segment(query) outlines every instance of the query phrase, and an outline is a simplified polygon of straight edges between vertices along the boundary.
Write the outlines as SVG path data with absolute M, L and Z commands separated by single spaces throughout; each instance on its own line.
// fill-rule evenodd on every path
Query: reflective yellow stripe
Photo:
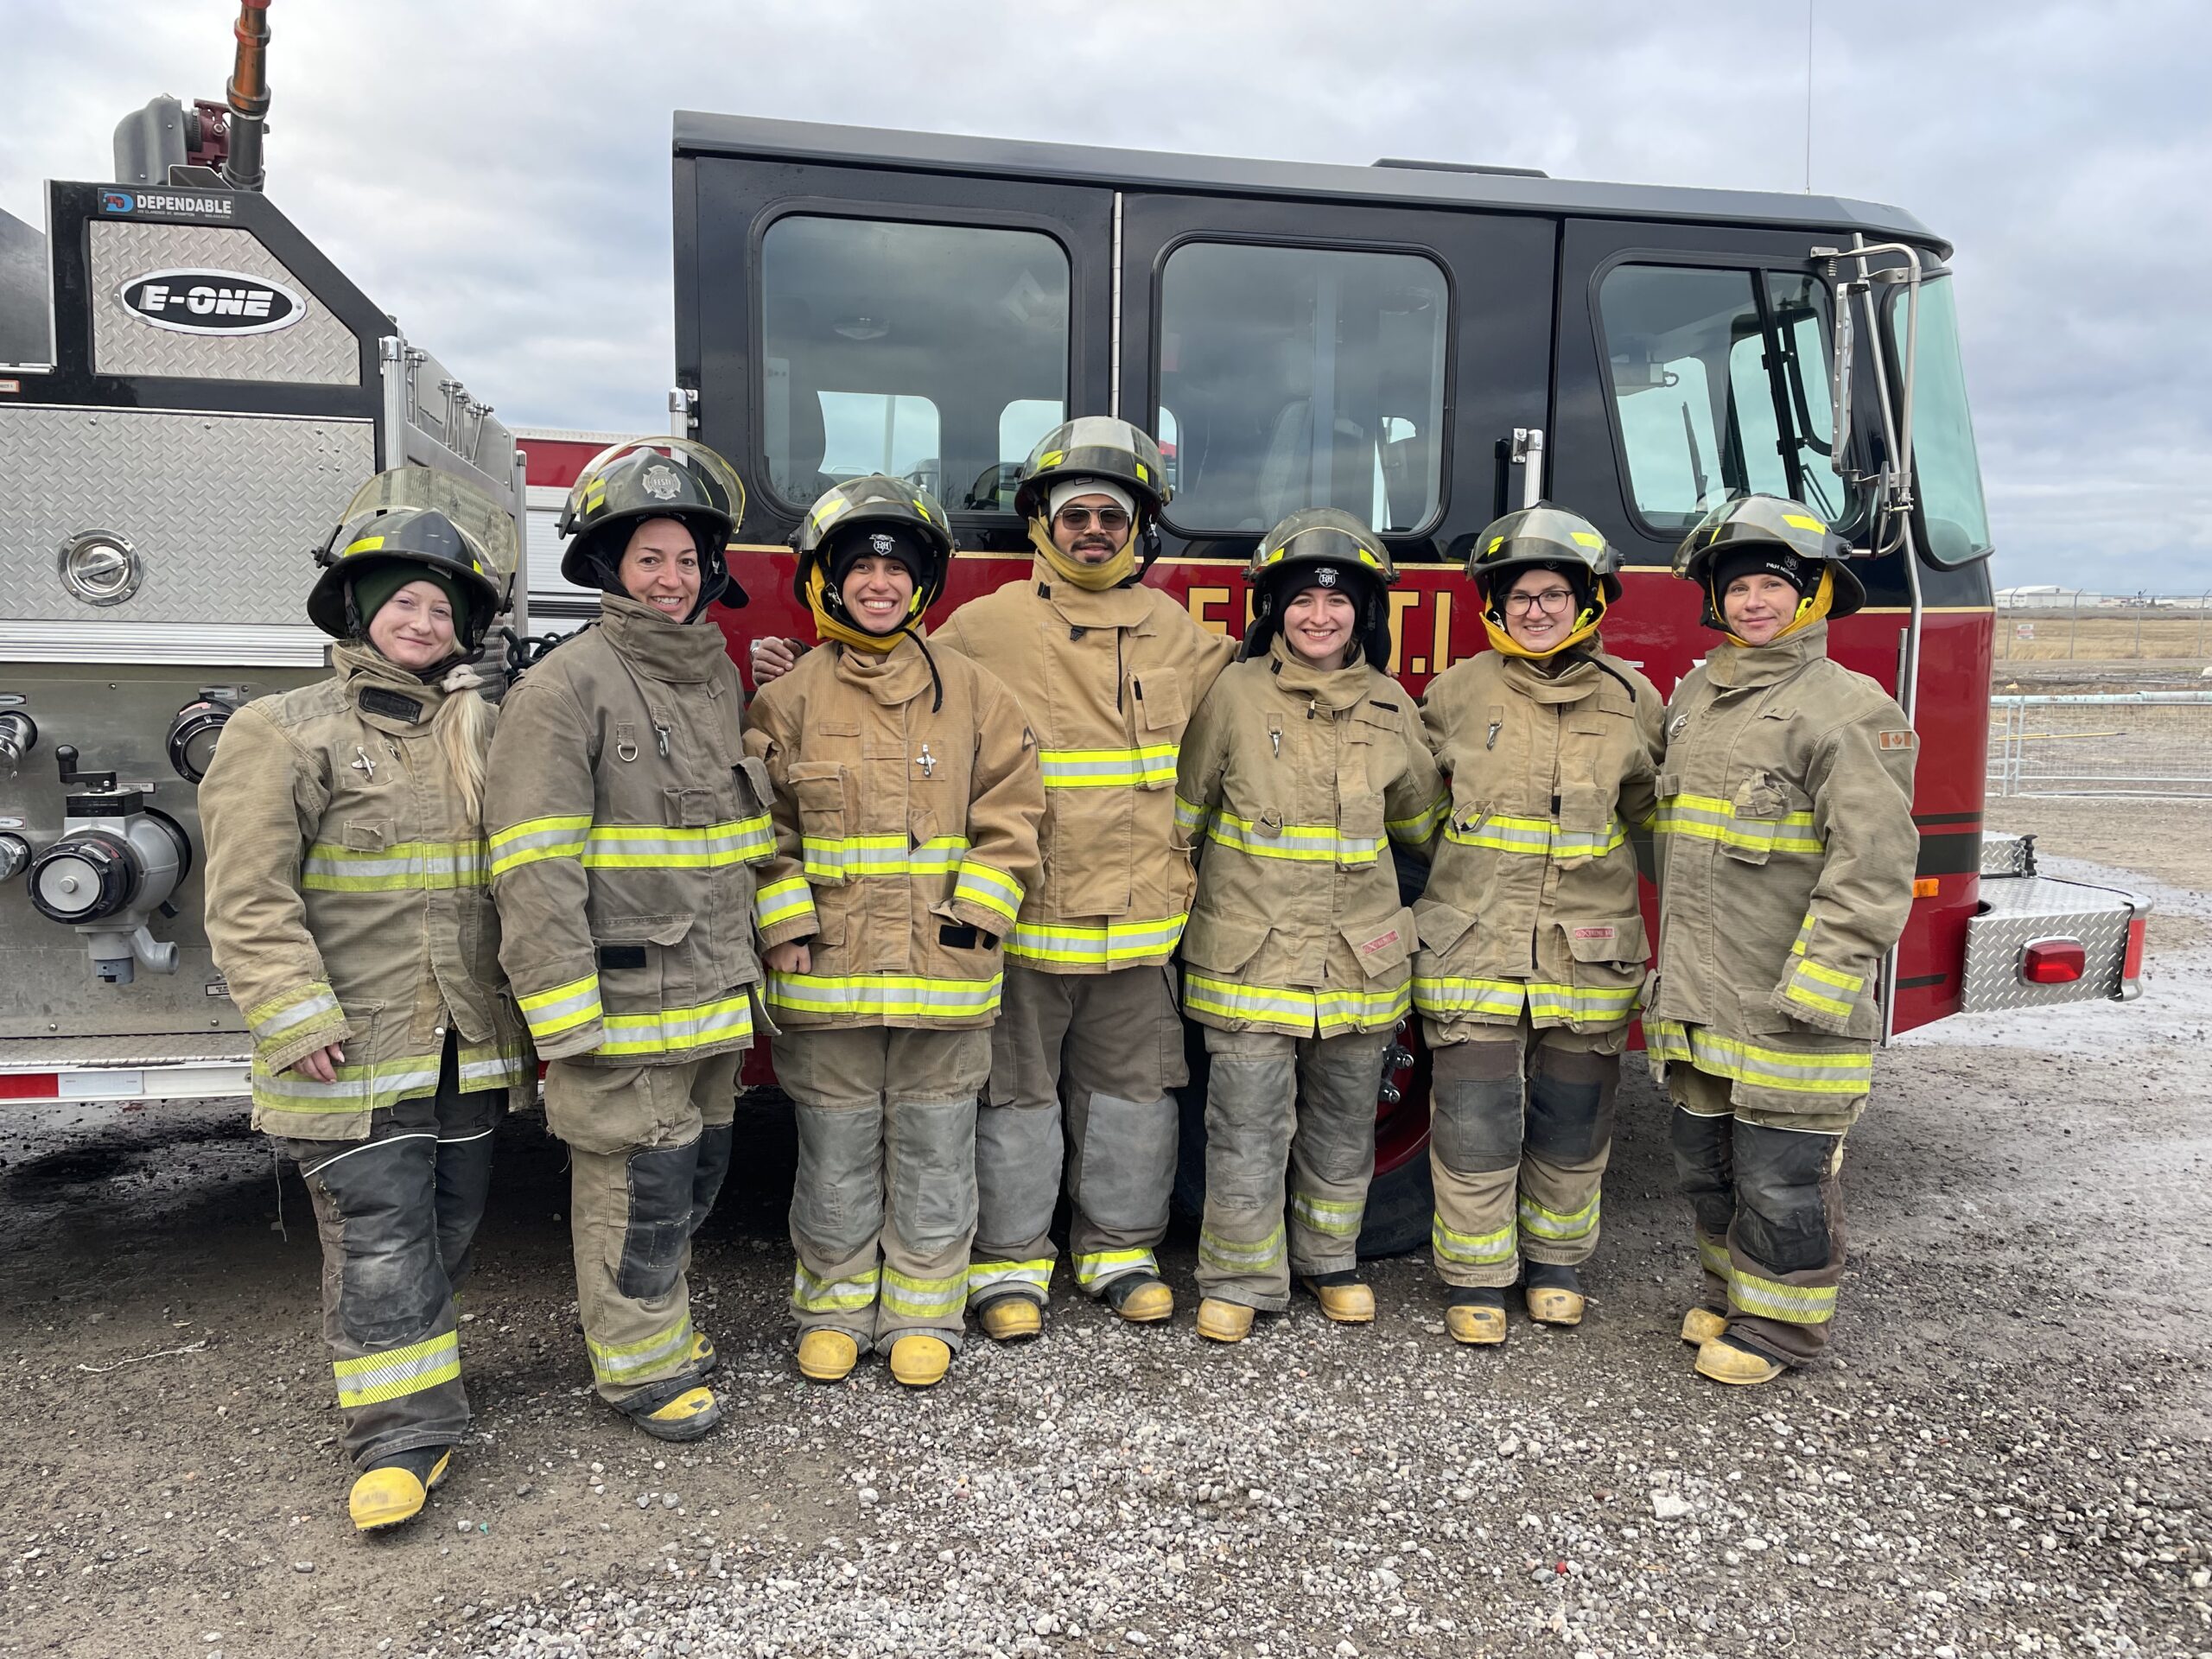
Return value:
M 810 886 L 803 877 L 795 877 L 759 887 L 754 893 L 755 925 L 764 932 L 795 919 L 813 917 L 815 912 Z
M 1791 953 L 1801 957 L 1806 954 L 1815 926 L 1815 916 L 1809 909 L 1801 922 L 1800 928 L 1791 947 Z
M 1412 987 L 1406 982 L 1391 988 L 1313 990 L 1262 986 L 1213 976 L 1186 967 L 1185 976 L 1185 1009 L 1280 1029 L 1296 1034 L 1332 1035 L 1348 1030 L 1370 1030 L 1393 1025 L 1412 1007 Z
M 1050 1258 L 1021 1262 L 975 1262 L 968 1269 L 968 1294 L 970 1303 L 979 1300 L 983 1291 L 1013 1286 L 1024 1286 L 1043 1292 L 1048 1287 L 1053 1262 Z
M 887 1311 L 910 1318 L 938 1319 L 958 1313 L 966 1304 L 966 1280 L 965 1272 L 937 1280 L 907 1276 L 887 1268 L 880 1269 L 880 1300 Z
M 435 1091 L 442 1058 L 435 1052 L 370 1063 L 336 1065 L 334 1081 L 324 1084 L 290 1068 L 272 1074 L 257 1058 L 250 1069 L 255 1104 L 267 1110 L 293 1113 L 347 1113 L 371 1109 Z M 461 1082 L 476 1090 L 514 1087 L 523 1080 L 527 1070 L 519 1047 L 462 1046 L 457 1052 L 457 1066 Z
M 1380 838 L 1344 835 L 1333 825 L 1284 824 L 1272 827 L 1222 810 L 1214 812 L 1206 833 L 1211 842 L 1251 856 L 1315 862 L 1336 862 L 1345 868 L 1363 868 L 1376 861 Z
M 350 1409 L 388 1402 L 434 1388 L 461 1376 L 461 1363 L 457 1332 L 448 1332 L 416 1344 L 333 1363 L 340 1407 Z
M 1815 855 L 1825 853 L 1825 844 L 1815 832 L 1812 811 L 1793 811 L 1772 819 L 1738 819 L 1732 800 L 1680 794 L 1660 804 L 1653 825 L 1656 834 L 1682 836 L 1750 849 Z
M 792 1306 L 802 1312 L 816 1314 L 855 1312 L 874 1306 L 879 1294 L 880 1269 L 871 1268 L 855 1278 L 831 1281 L 817 1276 L 802 1263 L 796 1265 L 791 1295 Z
M 309 891 L 439 891 L 484 886 L 489 876 L 485 842 L 409 842 L 372 851 L 316 842 L 308 848 L 302 865 L 301 887 Z
M 1871 1087 L 1871 1054 L 1845 1051 L 1790 1052 L 1749 1043 L 1718 1035 L 1703 1027 L 1689 1027 L 1673 1020 L 1649 1020 L 1645 1027 L 1648 1050 L 1663 1060 L 1688 1060 L 1701 1071 L 1758 1086 L 1790 1091 L 1846 1096 L 1863 1096 Z
M 1862 976 L 1848 975 L 1823 966 L 1808 960 L 1800 960 L 1794 964 L 1794 972 L 1828 986 L 1848 992 L 1856 993 L 1863 988 L 1866 981 Z
M 588 815 L 538 817 L 492 833 L 489 837 L 493 874 L 496 876 L 527 864 L 546 859 L 581 857 L 593 819 Z
M 741 995 L 702 1004 L 645 1014 L 609 1015 L 604 1020 L 605 1037 L 596 1053 L 611 1056 L 679 1052 L 749 1038 L 753 1032 L 750 995 Z
M 1090 1289 L 1107 1281 L 1139 1269 L 1157 1273 L 1157 1262 L 1154 1254 L 1148 1248 L 1079 1255 L 1073 1259 L 1078 1284 L 1085 1289 Z
M 1179 746 L 1169 744 L 1123 749 L 1042 750 L 1039 756 L 1044 783 L 1047 789 L 1171 785 L 1174 781 Z
M 1292 1217 L 1315 1231 L 1334 1237 L 1356 1237 L 1363 1221 L 1364 1200 L 1328 1200 L 1303 1193 L 1293 1193 L 1287 1209 Z
M 1836 1286 L 1808 1287 L 1792 1286 L 1736 1269 L 1729 1276 L 1728 1294 L 1732 1306 L 1746 1314 L 1798 1325 L 1818 1325 L 1828 1322 L 1834 1316 L 1837 1298 Z
M 1015 921 L 1026 892 L 1024 886 L 1008 874 L 986 864 L 966 859 L 961 863 L 952 897 L 953 903 L 965 902 L 985 908 L 1002 917 L 1010 926 Z
M 772 819 L 765 814 L 696 828 L 644 824 L 595 826 L 588 830 L 582 861 L 589 868 L 721 868 L 760 861 L 773 855 L 774 840 Z
M 626 1344 L 604 1344 L 586 1337 L 586 1344 L 597 1381 L 612 1384 L 645 1380 L 638 1375 L 679 1360 L 688 1362 L 695 1337 L 688 1312 L 675 1323 L 639 1341 Z
M 553 1037 L 601 1017 L 600 983 L 595 972 L 579 980 L 518 999 L 518 1006 L 534 1037 L 542 1039 Z
M 805 871 L 810 880 L 830 882 L 861 878 L 946 875 L 956 872 L 969 846 L 964 836 L 941 836 L 917 845 L 903 834 L 842 837 L 805 836 L 802 842 Z
M 891 1017 L 967 1020 L 992 1014 L 1001 1004 L 1002 974 L 981 982 L 892 975 L 822 976 L 772 973 L 767 977 L 766 1000 L 771 1007 L 801 1014 L 867 1018 Z
M 1174 799 L 1175 817 L 1178 827 L 1189 833 L 1193 841 L 1203 835 L 1211 815 L 1211 808 L 1188 801 L 1179 793 Z
M 1202 1228 L 1198 1239 L 1198 1252 L 1200 1263 L 1232 1274 L 1255 1274 L 1267 1272 L 1285 1262 L 1285 1230 L 1280 1223 L 1262 1239 L 1256 1242 L 1230 1241 Z
M 1601 856 L 1626 844 L 1628 829 L 1623 821 L 1614 818 L 1605 830 L 1594 833 L 1567 830 L 1548 819 L 1485 814 L 1466 826 L 1447 821 L 1443 830 L 1447 842 L 1522 855 L 1564 859 Z
M 1432 1219 L 1432 1244 L 1436 1255 L 1442 1260 L 1465 1266 L 1495 1266 L 1514 1260 L 1517 1248 L 1516 1228 L 1512 1223 L 1493 1232 L 1482 1235 L 1463 1234 L 1446 1226 L 1440 1216 Z
M 1529 1236 L 1553 1243 L 1571 1243 L 1586 1240 L 1597 1231 L 1599 1218 L 1600 1194 L 1596 1193 L 1578 1211 L 1565 1214 L 1549 1210 L 1522 1192 L 1517 1195 L 1517 1217 L 1521 1230 Z
M 1442 792 L 1423 810 L 1409 818 L 1387 821 L 1386 831 L 1393 840 L 1416 846 L 1429 839 L 1448 815 L 1452 799 L 1448 792 Z
M 341 1009 L 328 983 L 314 981 L 299 991 L 270 1000 L 254 1007 L 247 1015 L 247 1022 L 257 1042 L 266 1045 L 302 1024 L 338 1015 Z
M 1532 1019 L 1609 1023 L 1625 1021 L 1633 1012 L 1639 987 L 1580 988 L 1547 982 L 1416 974 L 1413 982 L 1413 1002 L 1422 1013 L 1442 1020 L 1472 1013 L 1502 1019 L 1517 1017 L 1525 1004 Z
M 1792 963 L 1792 970 L 1783 988 L 1782 994 L 1784 1001 L 1799 1004 L 1808 1008 L 1840 1018 L 1848 1018 L 1855 1009 L 1855 997 L 1835 997 L 1817 988 L 1821 977 L 1810 974 L 1811 964 L 1799 959 Z M 1813 978 L 1815 983 L 1804 982 L 1808 978 Z
M 1733 1271 L 1732 1259 L 1725 1242 L 1700 1234 L 1697 1237 L 1697 1249 L 1701 1265 L 1707 1271 L 1724 1280 L 1730 1278 Z
M 1130 963 L 1150 958 L 1165 959 L 1175 948 L 1187 920 L 1186 913 L 1154 920 L 1109 923 L 1101 927 L 1019 923 L 1004 944 L 1007 957 L 1039 962 L 1103 966 Z

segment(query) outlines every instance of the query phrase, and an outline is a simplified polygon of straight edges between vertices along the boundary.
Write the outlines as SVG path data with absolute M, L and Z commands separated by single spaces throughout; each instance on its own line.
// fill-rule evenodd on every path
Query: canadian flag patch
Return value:
M 1878 747 L 1885 751 L 1910 750 L 1916 747 L 1916 735 L 1912 730 L 1885 730 L 1878 733 Z
M 1398 942 L 1402 937 L 1400 931 L 1395 926 L 1361 944 L 1359 948 L 1362 954 L 1373 954 Z

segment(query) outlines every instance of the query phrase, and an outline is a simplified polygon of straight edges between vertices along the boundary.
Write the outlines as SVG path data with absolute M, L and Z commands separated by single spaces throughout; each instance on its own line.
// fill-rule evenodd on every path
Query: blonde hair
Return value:
M 494 721 L 494 711 L 477 690 L 483 682 L 467 664 L 460 665 L 445 676 L 439 684 L 448 695 L 434 717 L 432 730 L 439 742 L 460 798 L 465 819 L 469 827 L 481 830 L 486 754 Z

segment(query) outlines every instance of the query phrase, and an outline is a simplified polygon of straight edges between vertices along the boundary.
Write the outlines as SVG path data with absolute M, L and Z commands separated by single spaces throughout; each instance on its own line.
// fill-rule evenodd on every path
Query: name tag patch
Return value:
M 1618 937 L 1618 930 L 1615 925 L 1577 926 L 1571 930 L 1573 938 L 1577 939 L 1604 940 L 1612 940 Z
M 1395 944 L 1400 941 L 1402 932 L 1395 926 L 1387 931 L 1361 944 L 1358 949 L 1363 955 L 1372 954 Z

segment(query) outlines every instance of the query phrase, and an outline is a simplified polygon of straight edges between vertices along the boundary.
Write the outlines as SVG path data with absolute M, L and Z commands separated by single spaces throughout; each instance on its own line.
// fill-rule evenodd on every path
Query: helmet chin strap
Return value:
M 1502 613 L 1495 605 L 1486 605 L 1481 619 L 1491 646 L 1504 656 L 1535 661 L 1549 659 L 1592 637 L 1598 631 L 1607 608 L 1603 582 L 1592 583 L 1591 602 L 1579 613 L 1573 626 L 1557 644 L 1541 650 L 1529 648 L 1514 639 L 1504 626 Z
M 1097 564 L 1087 563 L 1060 550 L 1052 539 L 1047 520 L 1032 517 L 1027 530 L 1032 544 L 1056 573 L 1077 588 L 1100 593 L 1122 585 L 1139 570 L 1137 546 L 1141 532 L 1134 528 L 1128 540 L 1111 557 Z
M 1791 621 L 1764 643 L 1776 645 L 1828 616 L 1834 598 L 1834 569 L 1823 567 L 1819 582 L 1814 593 L 1800 599 Z M 1719 595 L 1713 595 L 1713 607 L 1726 637 L 1732 643 L 1751 649 L 1759 648 L 1740 637 L 1726 626 L 1725 612 Z

